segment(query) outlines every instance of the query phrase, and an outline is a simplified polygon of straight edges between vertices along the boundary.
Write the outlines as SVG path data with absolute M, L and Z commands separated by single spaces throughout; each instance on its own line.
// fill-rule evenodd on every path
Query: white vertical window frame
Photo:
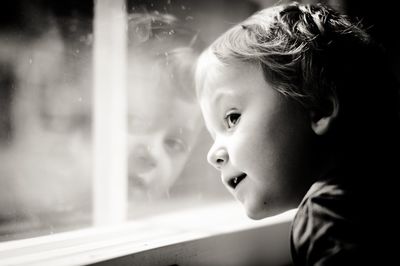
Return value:
M 95 0 L 94 29 L 94 52 L 93 113 L 94 117 L 93 134 L 93 152 L 94 156 L 93 171 L 93 221 L 95 226 L 113 225 L 125 222 L 127 215 L 127 134 L 126 115 L 127 111 L 126 92 L 126 64 L 127 42 L 127 17 L 125 0 Z

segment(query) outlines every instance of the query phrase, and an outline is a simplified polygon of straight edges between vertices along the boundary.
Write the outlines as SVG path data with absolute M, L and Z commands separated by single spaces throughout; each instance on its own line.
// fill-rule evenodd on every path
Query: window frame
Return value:
M 248 260 L 265 263 L 265 265 L 286 265 L 291 263 L 289 245 L 290 226 L 296 210 L 292 210 L 261 220 L 256 221 L 247 218 L 238 202 L 227 201 L 191 210 L 182 210 L 175 212 L 131 222 L 117 226 L 103 226 L 21 240 L 17 240 L 0 243 L 0 265 L 88 265 L 92 264 L 99 265 L 221 265 L 247 265 Z

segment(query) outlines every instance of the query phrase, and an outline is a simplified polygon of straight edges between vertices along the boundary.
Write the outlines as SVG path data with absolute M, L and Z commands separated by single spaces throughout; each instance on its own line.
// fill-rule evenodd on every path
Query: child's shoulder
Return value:
M 335 170 L 330 172 L 323 177 L 314 182 L 307 192 L 299 206 L 298 214 L 304 209 L 313 208 L 319 206 L 323 207 L 327 205 L 326 207 L 335 207 L 335 203 L 338 204 L 349 197 L 352 193 L 351 194 L 352 187 L 342 181 L 346 179 L 346 177 L 341 171 Z
M 356 210 L 359 204 L 351 187 L 342 181 L 344 177 L 338 172 L 334 172 L 325 178 L 316 182 L 312 185 L 300 204 L 292 225 L 291 239 L 293 258 L 298 261 L 301 265 L 307 261 L 312 265 L 317 264 L 322 261 L 326 261 L 336 262 L 336 254 L 337 250 L 341 250 L 347 259 L 352 259 L 348 256 L 353 256 L 355 250 L 359 248 L 362 231 L 361 227 L 359 227 L 360 217 Z

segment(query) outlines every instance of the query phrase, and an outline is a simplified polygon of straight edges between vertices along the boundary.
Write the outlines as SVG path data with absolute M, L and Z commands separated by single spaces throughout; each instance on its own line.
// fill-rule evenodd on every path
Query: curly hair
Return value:
M 294 98 L 307 107 L 316 107 L 327 94 L 335 93 L 335 87 L 338 81 L 333 78 L 331 71 L 337 71 L 336 65 L 343 64 L 352 60 L 347 54 L 354 54 L 361 47 L 365 47 L 371 44 L 370 37 L 359 23 L 353 23 L 349 18 L 322 4 L 310 5 L 301 5 L 297 3 L 293 3 L 286 6 L 278 6 L 262 10 L 231 29 L 212 44 L 211 50 L 220 61 L 228 64 L 232 60 L 236 60 L 258 64 L 262 69 L 267 80 L 281 93 Z

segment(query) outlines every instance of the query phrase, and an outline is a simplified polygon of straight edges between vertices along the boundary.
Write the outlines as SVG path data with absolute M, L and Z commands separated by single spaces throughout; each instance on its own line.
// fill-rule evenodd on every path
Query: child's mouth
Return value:
M 240 175 L 230 179 L 228 183 L 230 187 L 231 186 L 234 190 L 240 182 L 245 178 L 246 178 L 247 175 L 244 173 L 240 174 Z
M 130 175 L 129 178 L 129 183 L 131 187 L 135 189 L 145 190 L 149 187 L 146 186 L 148 185 L 145 180 L 145 179 L 137 175 Z

